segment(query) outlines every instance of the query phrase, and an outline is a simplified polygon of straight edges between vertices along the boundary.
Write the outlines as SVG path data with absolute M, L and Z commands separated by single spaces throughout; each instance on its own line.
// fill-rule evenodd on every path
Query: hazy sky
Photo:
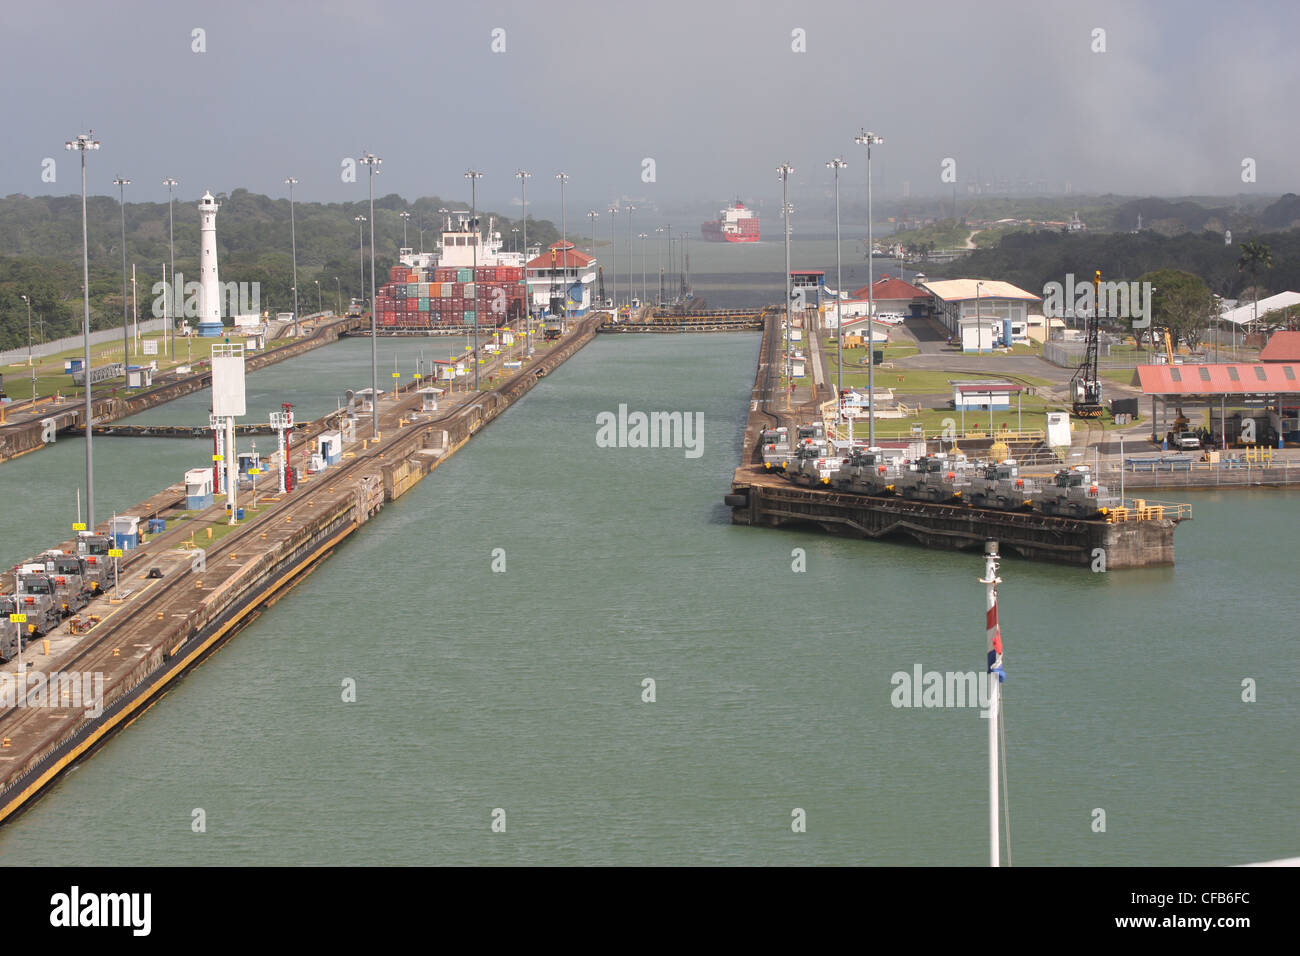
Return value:
M 619 196 L 712 203 L 733 196 L 779 204 L 778 163 L 793 163 L 792 198 L 826 195 L 833 155 L 849 160 L 842 188 L 862 195 L 866 162 L 852 136 L 864 125 L 887 139 L 873 154 L 879 197 L 952 192 L 940 179 L 944 159 L 953 158 L 959 191 L 979 176 L 1042 181 L 1053 191 L 1179 194 L 1300 191 L 1300 130 L 1292 120 L 1300 70 L 1293 50 L 1300 14 L 1294 3 L 1150 2 L 768 2 L 427 2 L 58 2 L 3 5 L 4 148 L 0 153 L 0 193 L 69 194 L 79 189 L 76 159 L 63 142 L 92 126 L 103 147 L 90 157 L 89 190 L 107 194 L 116 173 L 133 179 L 127 198 L 165 200 L 164 176 L 175 176 L 185 199 L 238 187 L 284 196 L 286 175 L 300 179 L 295 196 L 322 202 L 365 196 L 364 169 L 355 184 L 340 181 L 341 160 L 371 149 L 385 160 L 375 193 L 466 195 L 465 169 L 479 168 L 482 203 L 502 209 L 519 195 L 514 169 L 526 167 L 539 214 L 559 203 L 555 171 L 567 170 L 570 219 Z M 45 157 L 57 161 L 57 182 L 40 180 Z M 1256 183 L 1241 181 L 1245 158 L 1256 161 Z M 205 30 L 206 53 L 192 52 L 194 29 Z M 646 158 L 654 160 L 655 182 L 641 179 Z M 1104 29 L 1105 52 L 1093 52 L 1096 28 Z

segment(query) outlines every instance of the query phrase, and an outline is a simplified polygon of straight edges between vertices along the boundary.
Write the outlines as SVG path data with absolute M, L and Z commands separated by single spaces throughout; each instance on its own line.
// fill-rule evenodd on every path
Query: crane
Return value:
M 1103 412 L 1101 384 L 1098 371 L 1098 331 L 1101 272 L 1097 270 L 1094 275 L 1093 286 L 1093 307 L 1086 319 L 1085 335 L 1086 343 L 1084 359 L 1071 380 L 1071 390 L 1073 397 L 1073 411 L 1076 416 L 1086 419 L 1099 419 Z

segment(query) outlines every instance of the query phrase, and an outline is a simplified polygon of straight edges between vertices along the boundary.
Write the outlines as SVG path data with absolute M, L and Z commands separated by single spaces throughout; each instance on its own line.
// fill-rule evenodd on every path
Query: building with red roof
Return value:
M 1300 362 L 1300 331 L 1276 331 L 1269 339 L 1259 356 L 1260 360 L 1266 362 L 1279 362 L 1296 363 Z
M 586 313 L 593 305 L 595 284 L 597 273 L 597 258 L 578 250 L 572 242 L 562 240 L 554 243 L 546 250 L 526 264 L 526 278 L 531 309 L 534 313 L 580 315 Z

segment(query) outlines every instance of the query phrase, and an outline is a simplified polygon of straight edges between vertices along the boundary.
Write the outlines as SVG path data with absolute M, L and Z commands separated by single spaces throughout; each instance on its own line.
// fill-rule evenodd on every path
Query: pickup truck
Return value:
M 1199 437 L 1193 433 L 1189 432 L 1181 432 L 1173 435 L 1171 447 L 1180 450 L 1199 450 L 1201 447 L 1201 442 Z

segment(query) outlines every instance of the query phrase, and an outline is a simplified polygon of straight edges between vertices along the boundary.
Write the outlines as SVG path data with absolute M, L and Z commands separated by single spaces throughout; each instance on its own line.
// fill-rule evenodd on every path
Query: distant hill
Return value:
M 27 344 L 25 293 L 31 297 L 34 318 L 43 318 L 47 339 L 81 331 L 81 197 L 34 197 L 16 194 L 0 198 L 0 350 Z M 238 189 L 218 196 L 217 240 L 221 280 L 260 283 L 262 308 L 277 311 L 292 308 L 293 273 L 289 201 Z M 343 304 L 361 292 L 363 266 L 354 216 L 369 214 L 368 202 L 322 204 L 294 202 L 300 312 L 316 311 L 317 301 L 329 309 L 339 296 Z M 121 323 L 121 208 L 114 197 L 93 196 L 86 199 L 93 329 Z M 375 198 L 376 277 L 382 286 L 403 242 L 403 210 L 412 213 L 407 228 L 409 246 L 420 249 L 420 225 L 424 225 L 424 249 L 432 249 L 438 237 L 439 208 L 468 209 L 468 202 L 425 196 L 411 203 L 394 194 Z M 162 267 L 168 258 L 168 203 L 129 203 L 125 205 L 127 262 L 137 264 L 138 306 L 143 317 L 151 315 L 152 285 L 162 280 Z M 198 276 L 199 226 L 195 197 L 186 195 L 174 202 L 176 270 L 188 281 Z M 553 222 L 529 218 L 529 244 L 554 242 L 560 234 Z M 509 248 L 517 221 L 481 209 L 483 226 L 491 215 Z M 365 230 L 365 282 L 369 283 L 369 226 Z
M 1058 231 L 1019 232 L 1006 235 L 995 248 L 981 249 L 950 263 L 921 265 L 928 274 L 937 277 L 984 277 L 1002 279 L 1038 295 L 1047 281 L 1062 282 L 1069 272 L 1080 282 L 1091 278 L 1094 271 L 1100 269 L 1104 279 L 1131 280 L 1147 272 L 1168 268 L 1185 270 L 1201 277 L 1215 294 L 1235 299 L 1251 282 L 1249 275 L 1236 269 L 1242 242 L 1255 237 L 1270 248 L 1274 269 L 1259 274 L 1259 284 L 1270 291 L 1300 290 L 1300 231 L 1234 235 L 1234 244 L 1225 246 L 1222 235 L 1214 232 L 1165 236 L 1145 230 L 1141 233 L 1062 234 Z
M 1259 220 L 1261 227 L 1269 229 L 1284 230 L 1300 228 L 1300 197 L 1293 193 L 1288 193 L 1262 211 L 1259 216 Z

